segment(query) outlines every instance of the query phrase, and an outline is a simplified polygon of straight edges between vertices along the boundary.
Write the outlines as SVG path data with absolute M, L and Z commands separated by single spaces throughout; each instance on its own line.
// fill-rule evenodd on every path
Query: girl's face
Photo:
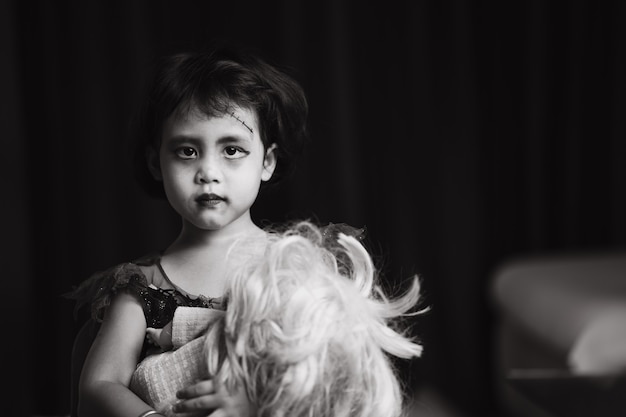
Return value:
M 217 230 L 229 227 L 234 231 L 243 231 L 252 225 L 250 209 L 258 194 L 261 181 L 269 181 L 275 168 L 276 160 L 273 146 L 265 150 L 259 135 L 259 130 L 255 112 L 244 108 L 233 106 L 232 113 L 209 118 L 196 111 L 192 111 L 185 117 L 170 117 L 164 125 L 159 155 L 159 167 L 154 171 L 157 178 L 163 181 L 165 192 L 170 203 L 188 225 L 204 230 Z

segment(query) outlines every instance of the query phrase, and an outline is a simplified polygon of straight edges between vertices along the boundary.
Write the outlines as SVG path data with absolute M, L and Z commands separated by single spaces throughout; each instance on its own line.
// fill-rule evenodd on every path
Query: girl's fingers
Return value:
M 222 396 L 214 394 L 206 395 L 190 399 L 182 400 L 173 405 L 173 410 L 175 413 L 190 412 L 202 410 L 206 411 L 218 409 L 222 406 L 223 402 Z
M 192 399 L 198 397 L 209 395 L 214 393 L 214 385 L 212 380 L 207 379 L 198 382 L 192 385 L 182 389 L 177 392 L 177 398 L 182 399 Z
M 255 409 L 249 401 L 244 390 L 239 390 L 233 395 L 228 395 L 223 389 L 218 392 L 214 392 L 214 387 L 212 381 L 206 380 L 195 384 L 184 390 L 183 395 L 191 394 L 198 394 L 198 392 L 212 392 L 202 395 L 195 395 L 186 399 L 182 399 L 173 406 L 173 411 L 177 413 L 202 411 L 209 413 L 206 417 L 250 417 L 256 415 Z

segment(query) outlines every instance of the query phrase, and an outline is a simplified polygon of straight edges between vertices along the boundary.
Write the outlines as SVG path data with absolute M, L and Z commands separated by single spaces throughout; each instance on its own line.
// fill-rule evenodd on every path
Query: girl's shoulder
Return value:
M 139 292 L 152 285 L 158 275 L 158 263 L 160 259 L 160 253 L 147 255 L 132 261 L 121 263 L 107 269 L 95 272 L 65 296 L 76 301 L 76 312 L 84 305 L 91 305 L 91 314 L 94 319 L 99 320 L 103 318 L 104 311 L 110 303 L 113 296 L 121 290 L 130 290 L 134 292 Z

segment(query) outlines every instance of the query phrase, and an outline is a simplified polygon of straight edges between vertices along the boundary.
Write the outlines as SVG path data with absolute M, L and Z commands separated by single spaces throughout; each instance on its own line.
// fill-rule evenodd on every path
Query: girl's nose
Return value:
M 221 181 L 221 172 L 215 161 L 206 161 L 200 165 L 196 173 L 195 180 L 197 184 L 218 183 Z

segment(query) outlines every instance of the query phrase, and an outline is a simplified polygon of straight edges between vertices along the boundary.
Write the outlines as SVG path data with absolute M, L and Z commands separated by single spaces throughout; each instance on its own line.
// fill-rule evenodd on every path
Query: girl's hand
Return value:
M 207 411 L 207 417 L 255 417 L 253 407 L 250 403 L 244 389 L 230 395 L 226 390 L 222 389 L 216 392 L 212 380 L 203 380 L 176 393 L 180 401 L 174 405 L 173 410 L 175 413 Z

